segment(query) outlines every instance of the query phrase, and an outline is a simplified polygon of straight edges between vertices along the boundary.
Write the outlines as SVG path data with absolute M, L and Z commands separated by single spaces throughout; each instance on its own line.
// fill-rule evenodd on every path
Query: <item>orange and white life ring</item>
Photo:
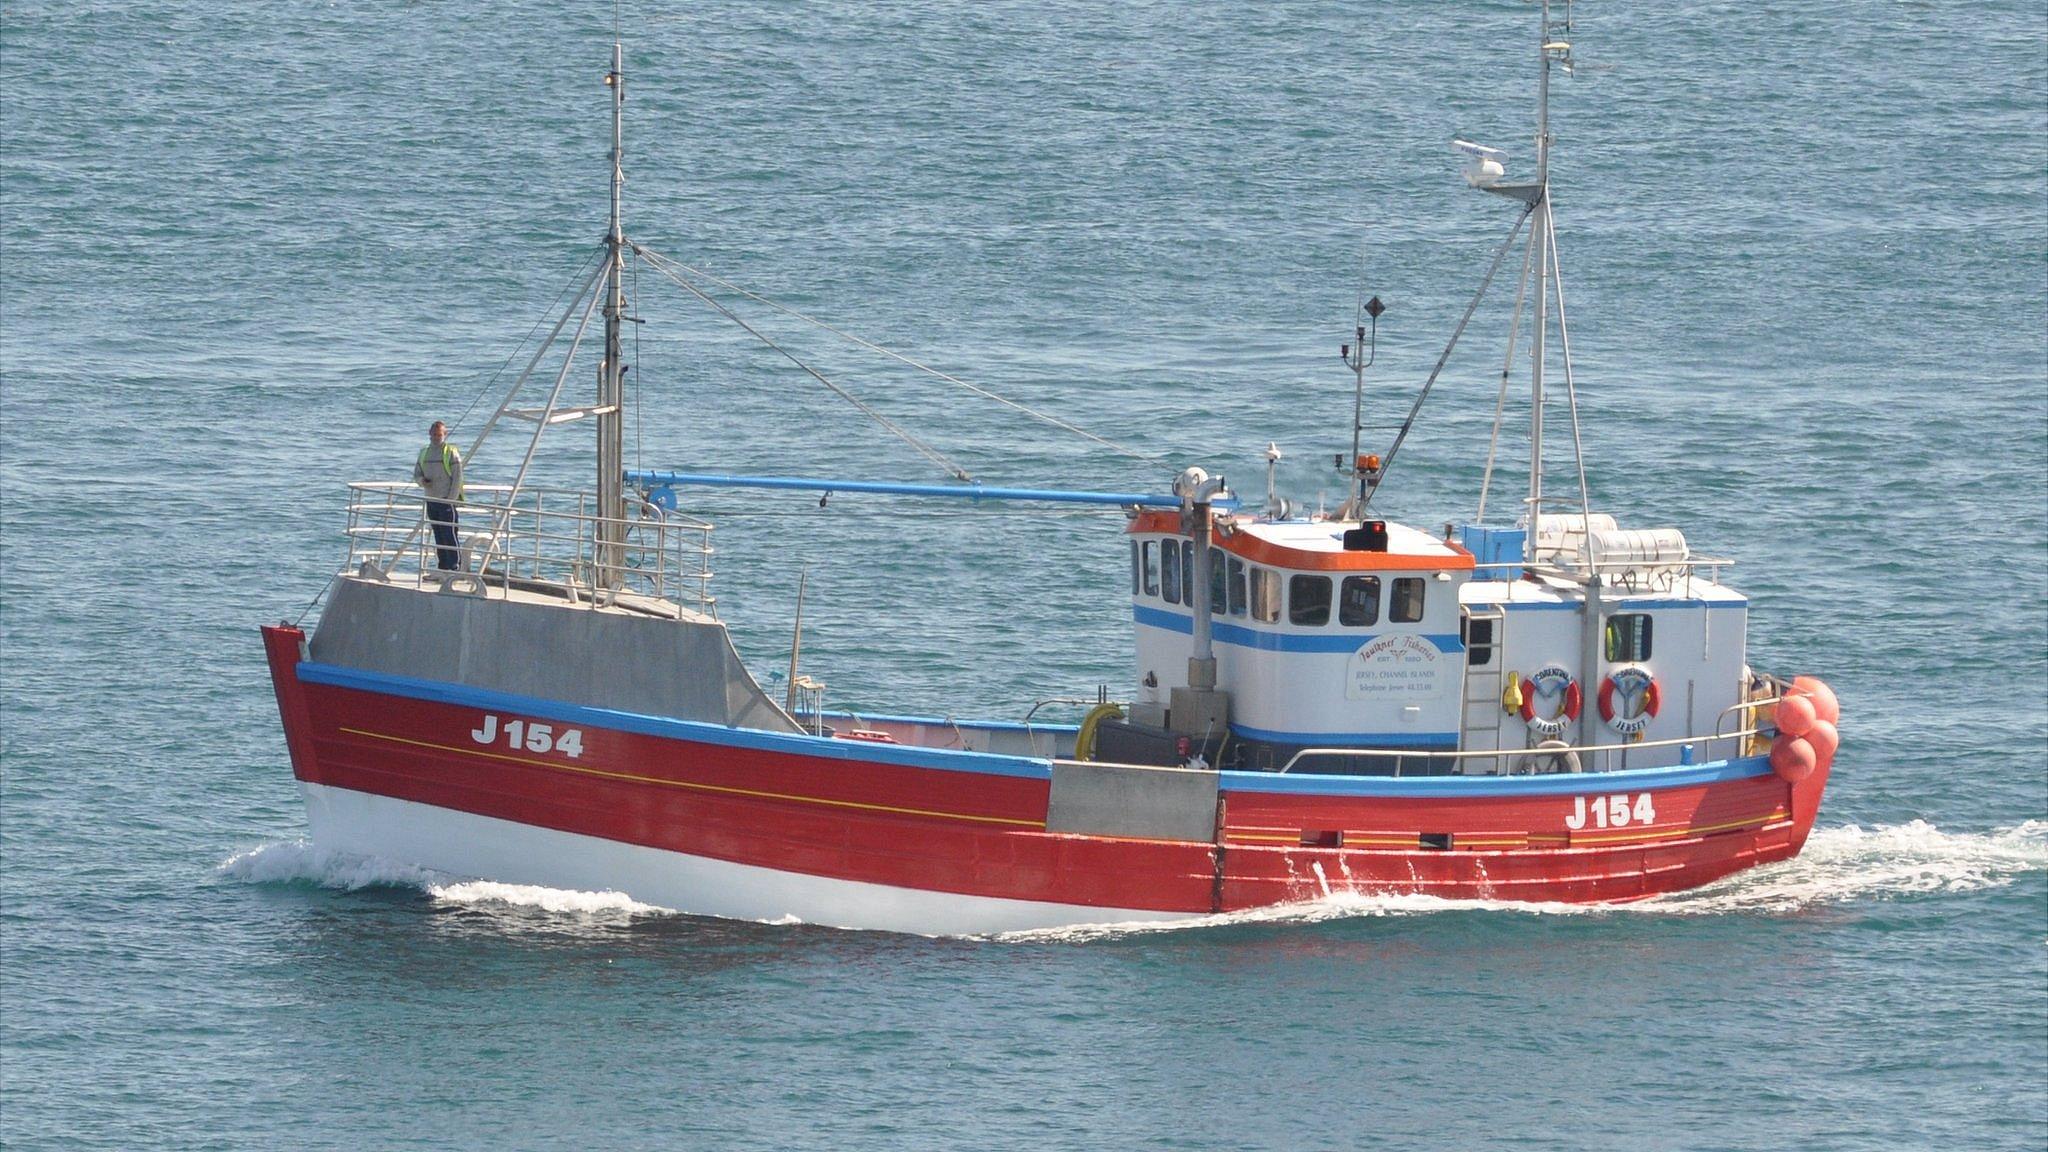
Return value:
M 1613 730 L 1623 735 L 1634 735 L 1642 732 L 1657 715 L 1661 704 L 1661 690 L 1655 676 L 1644 668 L 1624 667 L 1615 671 L 1603 680 L 1598 695 L 1598 706 L 1602 720 Z M 1630 711 L 1630 703 L 1638 700 L 1641 704 Z
M 1570 723 L 1581 715 L 1583 703 L 1582 692 L 1578 683 L 1566 669 L 1550 664 L 1527 676 L 1519 714 L 1530 730 L 1545 737 L 1560 736 Z M 1557 712 L 1546 715 L 1538 713 L 1537 702 L 1539 696 L 1559 700 Z

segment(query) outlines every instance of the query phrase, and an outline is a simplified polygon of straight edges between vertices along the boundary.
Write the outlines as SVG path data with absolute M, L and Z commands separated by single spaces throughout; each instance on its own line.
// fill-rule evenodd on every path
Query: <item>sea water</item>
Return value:
M 304 614 L 339 557 L 343 481 L 402 478 L 431 418 L 472 436 L 518 365 L 503 366 L 603 235 L 610 6 L 56 4 L 22 0 L 0 13 L 0 1134 L 7 1148 L 2042 1148 L 2048 1126 L 2048 14 L 2033 0 L 1966 5 L 1575 5 L 1574 75 L 1553 81 L 1557 222 L 1590 497 L 1629 527 L 1678 526 L 1753 599 L 1752 664 L 1825 676 L 1842 695 L 1844 743 L 1818 827 L 1800 859 L 1627 909 L 1478 905 L 1350 894 L 1168 930 L 1112 927 L 965 941 L 694 919 L 609 894 L 535 890 L 325 853 L 307 843 L 255 627 Z M 1368 448 L 1391 440 L 1512 218 L 1508 204 L 1463 188 L 1449 140 L 1479 140 L 1531 165 L 1535 31 L 1532 5 L 1050 3 L 636 6 L 627 10 L 626 228 L 647 246 L 1104 436 L 1123 456 L 721 292 L 770 337 L 988 483 L 1144 491 L 1199 463 L 1258 496 L 1270 440 L 1282 491 L 1313 506 L 1340 500 L 1353 379 L 1337 358 L 1363 293 L 1384 299 L 1366 401 Z M 837 707 L 1017 719 L 1039 699 L 1131 690 L 1123 546 L 1115 514 L 720 492 L 694 507 L 717 521 L 719 610 L 760 677 L 784 665 L 798 570 L 808 570 L 804 664 Z M 639 264 L 628 458 L 645 466 L 939 482 L 934 465 Z M 1495 286 L 1389 474 L 1382 511 L 1427 529 L 1474 513 L 1512 296 Z M 1526 478 L 1526 401 L 1512 395 L 1489 515 L 1510 516 Z M 1554 364 L 1550 489 L 1576 493 L 1570 416 Z M 546 480 L 583 486 L 581 428 L 542 449 Z M 474 473 L 505 476 L 513 445 L 500 438 Z

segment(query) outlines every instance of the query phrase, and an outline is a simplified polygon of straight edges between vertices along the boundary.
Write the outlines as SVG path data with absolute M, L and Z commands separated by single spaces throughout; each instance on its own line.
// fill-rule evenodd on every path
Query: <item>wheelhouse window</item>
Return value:
M 1142 543 L 1141 549 L 1142 553 L 1143 591 L 1147 596 L 1156 596 L 1159 592 L 1159 572 L 1158 541 L 1147 540 Z
M 1468 666 L 1479 667 L 1488 665 L 1492 661 L 1495 639 L 1495 620 L 1490 618 L 1475 619 L 1461 616 L 1461 639 L 1466 646 Z
M 1165 600 L 1172 604 L 1180 604 L 1182 597 L 1181 551 L 1173 539 L 1162 541 L 1162 588 Z
M 1378 623 L 1381 583 L 1379 576 L 1352 575 L 1344 578 L 1340 589 L 1339 604 L 1339 623 L 1346 627 L 1367 627 Z
M 1288 593 L 1289 621 L 1293 625 L 1315 627 L 1327 625 L 1330 615 L 1332 584 L 1328 576 L 1297 574 L 1290 577 Z
M 1225 554 L 1212 548 L 1208 555 L 1208 575 L 1210 583 L 1209 603 L 1211 612 L 1215 614 L 1222 614 L 1227 611 L 1226 574 L 1226 558 Z
M 1130 545 L 1131 562 L 1130 566 L 1131 586 L 1131 593 L 1134 597 L 1138 595 L 1142 588 L 1142 564 L 1140 543 L 1134 539 Z
M 1195 588 L 1196 577 L 1193 544 L 1192 540 L 1183 540 L 1178 543 L 1181 556 L 1181 577 L 1182 599 L 1184 603 L 1192 607 L 1196 603 Z
M 1282 587 L 1280 574 L 1273 570 L 1253 565 L 1250 571 L 1250 606 L 1253 619 L 1263 622 L 1277 622 L 1280 616 Z
M 1401 623 L 1419 622 L 1423 618 L 1426 585 L 1424 579 L 1417 577 L 1406 577 L 1394 579 L 1389 615 L 1390 622 Z
M 1645 662 L 1651 658 L 1652 644 L 1652 616 L 1644 613 L 1614 615 L 1605 624 L 1605 659 L 1610 663 Z
M 1228 615 L 1243 617 L 1247 612 L 1247 578 L 1244 562 L 1233 556 L 1228 559 Z

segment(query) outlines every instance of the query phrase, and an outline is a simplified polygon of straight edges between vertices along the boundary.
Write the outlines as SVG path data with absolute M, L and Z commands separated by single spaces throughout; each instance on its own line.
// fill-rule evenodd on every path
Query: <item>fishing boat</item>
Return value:
M 1753 671 L 1745 657 L 1749 601 L 1674 528 L 1629 528 L 1591 506 L 1579 460 L 1577 491 L 1547 491 L 1543 419 L 1561 400 L 1545 368 L 1562 365 L 1565 406 L 1578 415 L 1549 187 L 1551 72 L 1572 64 L 1568 21 L 1541 16 L 1535 171 L 1511 180 L 1504 153 L 1458 140 L 1468 184 L 1499 201 L 1513 223 L 1397 437 L 1381 452 L 1363 450 L 1360 413 L 1381 305 L 1364 302 L 1341 353 L 1357 384 L 1341 507 L 1307 513 L 1279 496 L 1272 448 L 1264 503 L 1241 498 L 1220 475 L 1189 466 L 1122 493 L 625 468 L 627 257 L 711 302 L 690 270 L 628 238 L 621 225 L 624 52 L 611 54 L 611 221 L 601 249 L 466 458 L 497 430 L 532 425 L 516 469 L 459 493 L 456 540 L 433 540 L 424 492 L 399 480 L 348 484 L 345 561 L 327 585 L 316 628 L 284 623 L 262 629 L 284 733 L 316 845 L 468 877 L 607 892 L 691 914 L 933 934 L 973 934 L 1088 924 L 1187 920 L 1356 892 L 1465 900 L 1623 902 L 1680 890 L 1797 854 L 1812 829 L 1838 744 L 1838 703 L 1820 680 Z M 786 690 L 768 692 L 739 655 L 710 590 L 710 524 L 686 511 L 705 487 L 1096 505 L 1123 511 L 1123 539 L 1103 538 L 1097 594 L 1130 598 L 1131 680 L 1063 723 L 832 711 L 792 651 Z M 1510 518 L 1453 520 L 1437 531 L 1385 520 L 1373 506 L 1432 385 L 1499 271 L 1521 254 L 1502 390 L 1526 368 L 1530 399 L 1528 493 Z M 541 436 L 570 423 L 595 427 L 595 489 L 542 488 L 529 475 Z M 603 330 L 595 396 L 573 403 L 564 388 L 595 317 Z

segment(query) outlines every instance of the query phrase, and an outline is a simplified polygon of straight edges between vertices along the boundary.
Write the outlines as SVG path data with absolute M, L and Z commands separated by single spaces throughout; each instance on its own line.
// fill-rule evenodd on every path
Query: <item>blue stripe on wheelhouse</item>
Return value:
M 1351 654 L 1386 633 L 1370 632 L 1304 634 L 1264 630 L 1213 619 L 1211 631 L 1216 642 L 1259 650 L 1305 653 Z M 1133 613 L 1136 623 L 1188 635 L 1193 633 L 1193 619 L 1190 615 L 1144 605 L 1133 605 Z M 1423 638 L 1445 653 L 1463 653 L 1465 646 L 1456 634 L 1424 634 Z

